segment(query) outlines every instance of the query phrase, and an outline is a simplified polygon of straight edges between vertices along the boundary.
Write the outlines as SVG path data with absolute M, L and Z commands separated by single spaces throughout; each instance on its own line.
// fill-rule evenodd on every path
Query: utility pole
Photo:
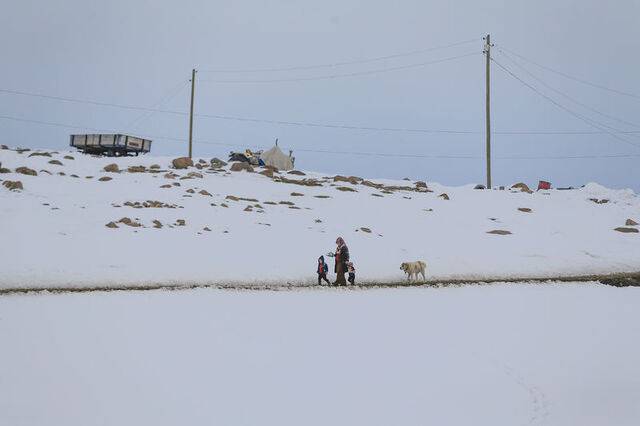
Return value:
M 490 115 L 490 72 L 491 48 L 490 35 L 487 33 L 485 40 L 484 53 L 486 56 L 486 189 L 492 189 L 491 176 L 491 138 Z
M 190 105 L 189 128 L 189 141 L 188 154 L 189 158 L 192 158 L 192 146 L 193 124 L 194 101 L 195 91 L 195 83 L 196 69 L 192 69 L 191 86 L 191 94 Z

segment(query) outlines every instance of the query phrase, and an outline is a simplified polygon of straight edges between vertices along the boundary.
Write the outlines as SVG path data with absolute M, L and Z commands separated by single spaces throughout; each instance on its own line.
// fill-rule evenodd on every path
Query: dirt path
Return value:
M 424 282 L 391 282 L 387 283 L 373 282 L 361 282 L 354 286 L 335 287 L 331 286 L 319 286 L 315 284 L 298 284 L 294 283 L 278 284 L 242 284 L 234 283 L 226 284 L 222 283 L 210 284 L 162 284 L 107 286 L 94 286 L 77 288 L 65 287 L 22 288 L 18 287 L 0 289 L 0 296 L 4 295 L 36 293 L 52 293 L 56 294 L 125 291 L 139 291 L 162 290 L 172 291 L 205 288 L 253 291 L 290 291 L 304 289 L 318 289 L 337 288 L 350 291 L 389 288 L 424 287 L 438 287 L 491 284 L 499 282 L 522 283 L 571 282 L 598 282 L 602 284 L 618 287 L 626 287 L 631 286 L 640 287 L 640 271 L 631 273 L 622 273 L 595 275 L 586 275 L 547 277 L 495 278 L 480 280 L 455 279 L 451 280 L 428 280 Z

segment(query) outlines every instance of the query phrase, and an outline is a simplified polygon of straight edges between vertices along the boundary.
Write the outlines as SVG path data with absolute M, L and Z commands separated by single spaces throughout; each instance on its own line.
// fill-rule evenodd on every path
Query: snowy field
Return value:
M 637 231 L 637 225 L 625 225 L 629 220 L 640 223 L 640 200 L 632 190 L 611 190 L 593 183 L 571 191 L 552 190 L 529 193 L 516 190 L 474 190 L 472 185 L 451 188 L 427 181 L 426 188 L 415 181 L 380 180 L 344 182 L 322 174 L 308 172 L 304 175 L 278 174 L 273 178 L 256 173 L 228 171 L 229 167 L 213 168 L 207 158 L 201 169 L 173 170 L 170 159 L 150 156 L 123 159 L 93 158 L 77 153 L 47 153 L 45 157 L 6 149 L 0 151 L 3 181 L 21 181 L 24 190 L 10 190 L 0 185 L 0 267 L 0 288 L 29 287 L 131 286 L 149 284 L 314 283 L 317 256 L 334 251 L 337 236 L 346 239 L 361 282 L 395 282 L 403 279 L 400 262 L 425 260 L 429 280 L 461 279 L 471 280 L 546 277 L 640 271 L 640 234 L 614 231 L 621 227 Z M 103 171 L 104 166 L 115 161 L 121 171 L 117 173 Z M 18 167 L 28 167 L 37 173 L 36 177 L 15 172 Z M 128 171 L 128 166 L 146 166 L 143 173 Z M 295 184 L 312 178 L 317 187 Z M 490 235 L 490 231 L 508 231 L 508 235 Z M 119 221 L 126 217 L 137 227 Z M 112 221 L 117 228 L 105 227 Z
M 213 290 L 0 296 L 0 425 L 49 425 L 332 425 L 638 425 L 640 414 L 640 288 L 619 289 L 595 284 L 503 285 L 356 291 L 329 289 L 280 292 L 245 292 Z

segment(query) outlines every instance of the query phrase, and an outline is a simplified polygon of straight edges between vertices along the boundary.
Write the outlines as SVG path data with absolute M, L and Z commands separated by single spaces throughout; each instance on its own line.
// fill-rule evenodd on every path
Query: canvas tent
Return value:
M 279 170 L 287 171 L 293 169 L 293 159 L 285 154 L 280 150 L 278 146 L 274 146 L 274 147 L 264 152 L 260 155 L 260 159 L 264 162 L 265 165 L 275 167 Z

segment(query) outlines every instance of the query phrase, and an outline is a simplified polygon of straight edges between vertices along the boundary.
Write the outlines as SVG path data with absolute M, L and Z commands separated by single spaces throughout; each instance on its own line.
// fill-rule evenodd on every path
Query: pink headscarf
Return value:
M 345 242 L 342 237 L 338 237 L 336 241 L 336 243 L 339 249 L 345 245 Z

